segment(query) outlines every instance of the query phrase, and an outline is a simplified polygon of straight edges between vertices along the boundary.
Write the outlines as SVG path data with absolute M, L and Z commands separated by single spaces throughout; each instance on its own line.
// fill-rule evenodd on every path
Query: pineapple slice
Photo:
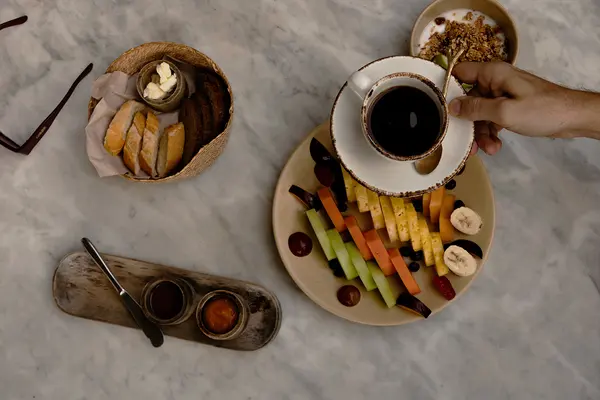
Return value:
M 449 270 L 444 261 L 444 249 L 440 233 L 436 232 L 432 232 L 430 233 L 433 251 L 436 271 L 439 277 L 446 275 L 449 271 Z
M 433 254 L 432 243 L 428 226 L 426 221 L 423 216 L 419 216 L 418 219 L 420 233 L 421 237 L 422 245 L 424 256 L 424 261 L 427 266 L 433 266 L 435 263 Z
M 391 242 L 397 242 L 399 238 L 395 216 L 393 212 L 392 205 L 389 197 L 385 196 L 380 196 L 379 198 L 385 224 L 389 238 Z
M 341 168 L 345 187 L 347 195 L 348 201 L 352 203 L 357 201 L 357 198 L 355 188 L 355 182 L 351 175 L 343 168 Z
M 412 245 L 414 251 L 422 250 L 422 244 L 417 214 L 416 210 L 411 202 L 406 202 L 405 207 L 408 220 L 408 225 L 409 233 Z
M 371 215 L 373 222 L 374 229 L 377 230 L 385 228 L 385 223 L 378 196 L 376 193 L 366 188 L 367 191 L 368 205 Z
M 361 185 L 357 182 L 355 182 L 355 191 L 356 199 L 359 211 L 360 212 L 368 212 L 369 210 L 367 190 L 364 186 Z
M 410 241 L 410 238 L 408 226 L 408 221 L 404 204 L 404 200 L 402 198 L 398 198 L 392 197 L 390 199 L 395 216 L 400 242 L 406 242 Z

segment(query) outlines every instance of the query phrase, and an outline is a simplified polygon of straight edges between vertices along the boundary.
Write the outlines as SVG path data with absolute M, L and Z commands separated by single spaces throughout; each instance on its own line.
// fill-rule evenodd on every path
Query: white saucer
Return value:
M 447 133 L 442 143 L 443 149 L 442 157 L 437 168 L 428 175 L 421 175 L 416 172 L 412 162 L 407 162 L 392 160 L 380 154 L 367 140 L 362 131 L 360 119 L 362 100 L 348 88 L 347 82 L 340 91 L 333 106 L 330 127 L 333 145 L 341 162 L 351 175 L 363 185 L 380 194 L 398 197 L 413 197 L 436 189 L 446 183 L 461 170 L 468 158 L 474 138 L 474 123 L 449 116 L 449 124 Z M 394 72 L 412 72 L 423 76 L 441 87 L 445 76 L 445 70 L 432 62 L 417 58 L 405 56 L 397 56 L 376 60 L 360 69 L 375 81 Z M 465 95 L 464 91 L 456 79 L 452 78 L 448 90 L 447 101 Z

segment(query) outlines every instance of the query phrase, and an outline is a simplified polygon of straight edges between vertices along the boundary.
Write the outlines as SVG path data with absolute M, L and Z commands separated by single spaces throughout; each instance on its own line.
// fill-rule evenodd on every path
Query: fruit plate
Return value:
M 422 317 L 397 307 L 387 308 L 377 289 L 367 292 L 358 278 L 352 281 L 335 277 L 328 266 L 327 260 L 312 229 L 305 212 L 307 208 L 288 191 L 291 185 L 296 185 L 312 193 L 316 192 L 320 185 L 313 171 L 315 164 L 310 155 L 309 148 L 311 140 L 315 137 L 334 155 L 328 122 L 314 129 L 292 154 L 282 171 L 275 191 L 272 215 L 275 242 L 284 265 L 292 278 L 298 286 L 307 296 L 324 309 L 338 316 L 353 322 L 377 326 L 389 326 L 405 324 L 423 319 Z M 477 271 L 469 277 L 460 277 L 451 273 L 447 275 L 456 292 L 456 297 L 449 302 L 436 290 L 431 280 L 436 276 L 435 267 L 422 267 L 413 275 L 422 291 L 416 297 L 431 309 L 432 315 L 440 311 L 464 293 L 481 271 L 490 250 L 495 226 L 495 211 L 493 194 L 488 175 L 482 162 L 477 156 L 473 156 L 468 160 L 464 172 L 455 178 L 457 186 L 450 192 L 479 214 L 483 221 L 483 227 L 477 235 L 467 237 L 457 232 L 455 239 L 467 238 L 480 246 L 484 256 L 479 260 Z M 312 240 L 313 248 L 308 256 L 298 257 L 291 252 L 288 245 L 288 237 L 297 232 L 307 233 Z M 346 307 L 337 300 L 337 290 L 347 284 L 353 285 L 361 291 L 361 300 L 355 307 Z M 359 213 L 355 203 L 350 204 L 344 215 L 354 215 L 363 230 L 372 229 L 372 222 L 369 213 Z M 396 274 L 387 278 L 395 297 L 405 290 Z M 384 229 L 378 232 L 387 247 L 391 247 Z

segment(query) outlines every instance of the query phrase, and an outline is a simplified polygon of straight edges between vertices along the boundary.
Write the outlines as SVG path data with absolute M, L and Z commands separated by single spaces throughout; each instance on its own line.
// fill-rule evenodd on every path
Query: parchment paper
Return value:
M 85 129 L 86 135 L 86 146 L 88 157 L 100 177 L 119 175 L 127 173 L 132 174 L 126 167 L 121 156 L 112 156 L 104 148 L 104 138 L 109 125 L 119 108 L 128 100 L 135 99 L 143 103 L 137 93 L 136 86 L 137 74 L 130 76 L 118 71 L 103 75 L 94 82 L 92 89 L 92 97 L 99 100 Z M 160 122 L 160 131 L 178 121 L 178 110 L 170 113 L 156 114 Z M 143 172 L 137 177 L 149 179 L 148 175 Z

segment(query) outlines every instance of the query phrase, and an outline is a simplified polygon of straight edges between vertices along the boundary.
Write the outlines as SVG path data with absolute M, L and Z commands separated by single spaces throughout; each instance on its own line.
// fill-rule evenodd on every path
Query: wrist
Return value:
M 573 101 L 569 103 L 572 105 L 571 115 L 572 113 L 571 125 L 576 137 L 585 137 L 597 139 L 600 139 L 600 94 L 591 92 L 572 90 Z

